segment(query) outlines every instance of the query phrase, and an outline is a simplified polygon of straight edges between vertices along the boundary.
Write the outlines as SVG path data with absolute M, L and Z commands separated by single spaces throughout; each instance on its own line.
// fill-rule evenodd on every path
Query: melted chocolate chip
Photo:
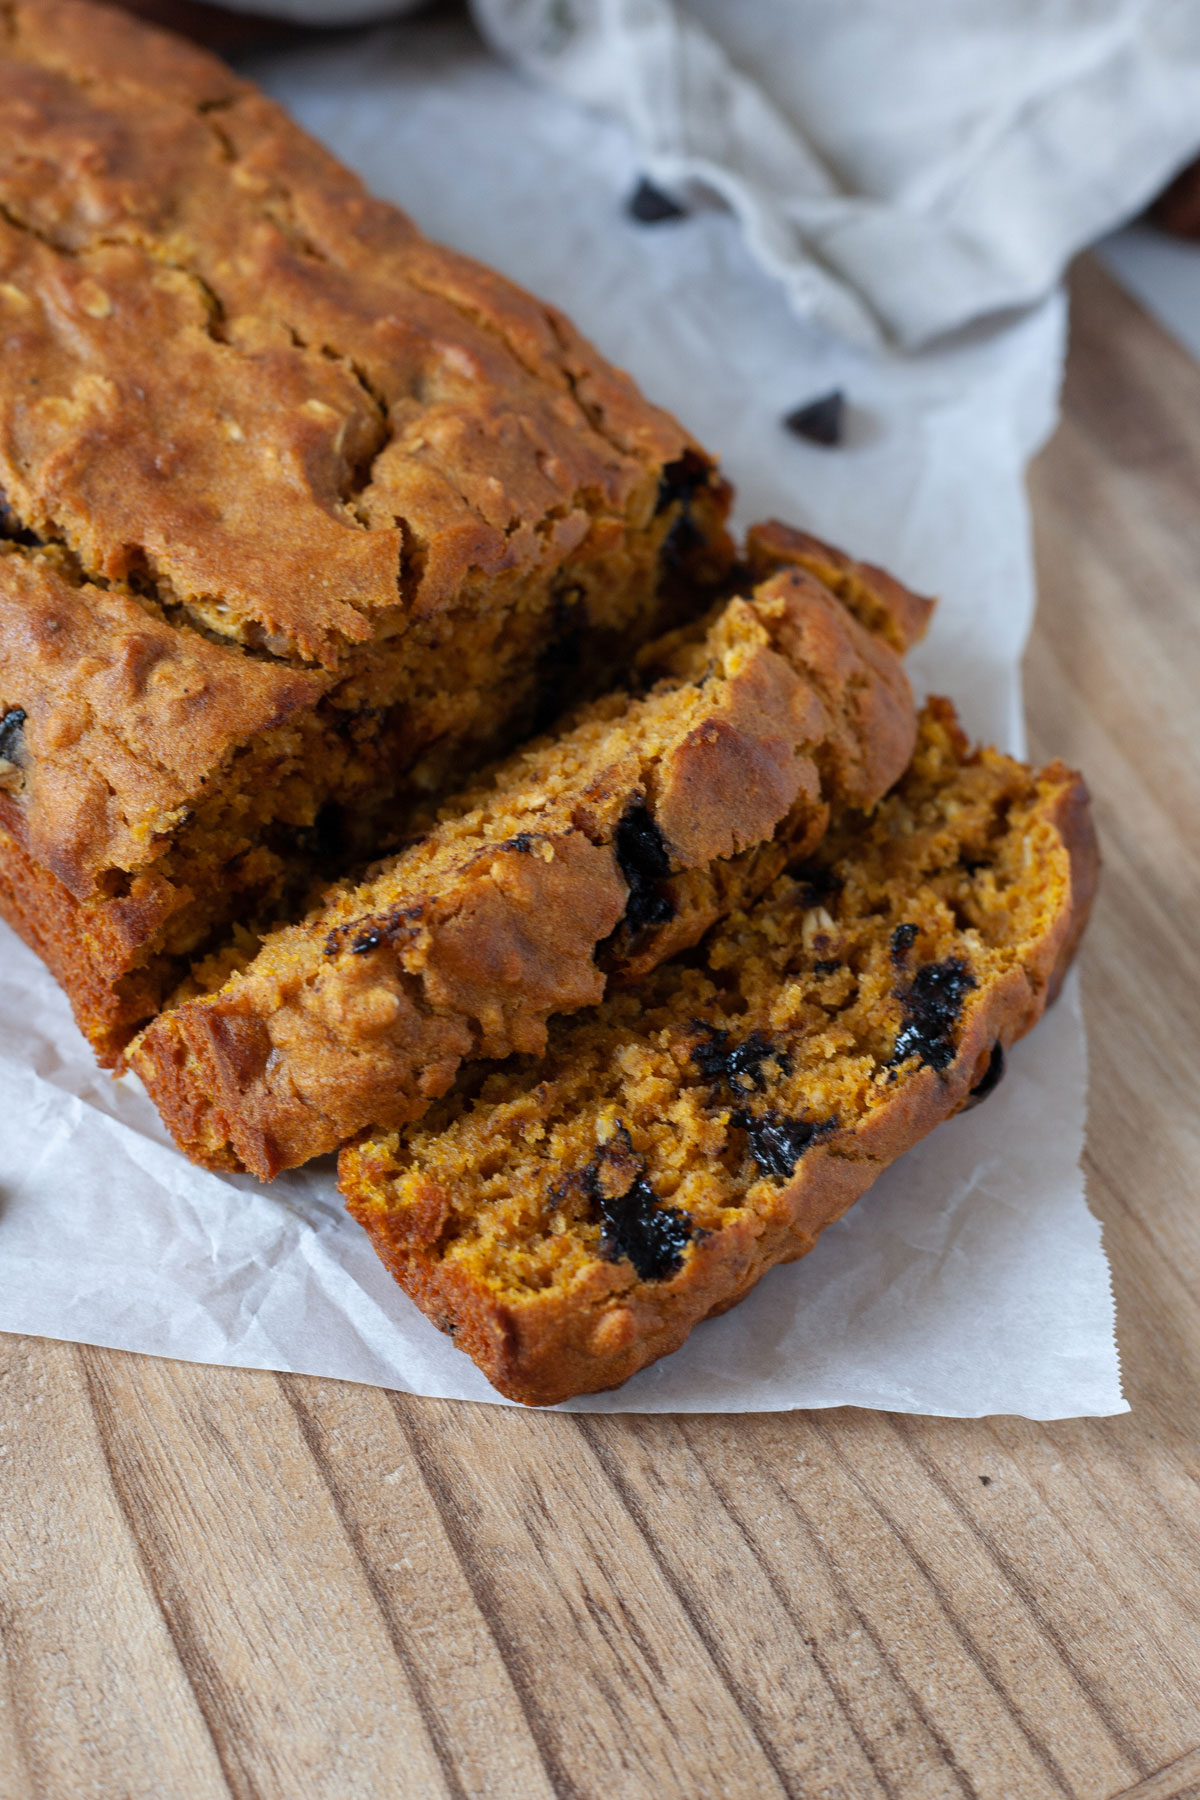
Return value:
M 704 459 L 689 450 L 680 458 L 664 466 L 660 479 L 656 503 L 656 515 L 678 503 L 679 511 L 668 530 L 660 550 L 660 559 L 664 566 L 674 568 L 684 561 L 691 552 L 702 544 L 703 536 L 693 520 L 692 501 L 697 492 L 709 484 L 709 468 Z
M 836 1117 L 821 1122 L 787 1118 L 771 1110 L 758 1117 L 741 1110 L 730 1114 L 730 1123 L 746 1131 L 752 1154 L 762 1174 L 777 1180 L 786 1180 L 792 1175 L 798 1162 L 807 1150 L 829 1136 L 837 1127 Z
M 642 224 L 655 224 L 685 218 L 688 210 L 644 176 L 627 200 L 626 209 L 629 217 Z
M 600 1147 L 581 1177 L 584 1189 L 603 1228 L 600 1244 L 601 1253 L 608 1261 L 629 1260 L 641 1281 L 660 1280 L 680 1269 L 687 1244 L 700 1235 L 687 1212 L 660 1204 L 645 1175 L 643 1160 L 635 1155 L 627 1128 L 620 1126 L 608 1144 Z M 608 1164 L 633 1163 L 634 1175 L 624 1192 L 616 1196 L 605 1193 L 604 1173 Z
M 785 1074 L 791 1066 L 786 1054 L 775 1047 L 760 1032 L 751 1032 L 741 1043 L 729 1046 L 729 1032 L 695 1022 L 707 1038 L 692 1048 L 691 1060 L 704 1078 L 714 1082 L 723 1081 L 734 1090 L 744 1092 L 747 1078 L 761 1093 L 767 1085 L 761 1065 L 773 1058 Z
M 684 506 L 671 524 L 664 538 L 659 552 L 660 560 L 664 567 L 673 569 L 679 567 L 686 559 L 690 553 L 702 544 L 703 537 L 693 520 L 689 507 Z
M 987 1067 L 981 1079 L 971 1090 L 963 1110 L 966 1110 L 980 1103 L 996 1090 L 1003 1078 L 1006 1066 L 1006 1059 L 1003 1045 L 998 1040 L 993 1046 Z
M 658 488 L 655 512 L 660 514 L 677 501 L 689 502 L 697 491 L 708 484 L 709 468 L 703 458 L 693 451 L 685 451 L 684 455 L 663 467 Z
M 820 863 L 801 863 L 791 870 L 792 877 L 808 889 L 805 904 L 820 903 L 841 892 L 842 883 L 829 867 Z
M 410 933 L 422 914 L 422 907 L 418 906 L 397 909 L 390 913 L 336 927 L 327 934 L 324 947 L 325 956 L 332 958 L 348 950 L 352 955 L 365 955 L 385 945 L 392 945 Z
M 527 832 L 520 832 L 507 841 L 506 847 L 510 848 L 516 852 L 523 854 L 528 854 L 532 851 L 533 835 Z
M 662 926 L 674 916 L 675 906 L 657 885 L 670 874 L 670 859 L 663 836 L 641 797 L 637 796 L 628 805 L 617 827 L 614 842 L 618 864 L 629 888 L 629 896 L 624 915 L 624 924 L 634 931 L 649 926 Z
M 845 405 L 845 397 L 842 390 L 836 389 L 805 404 L 785 415 L 783 422 L 788 431 L 809 441 L 827 447 L 837 445 L 842 440 Z
M 821 977 L 833 974 L 840 970 L 845 965 L 838 959 L 821 959 L 813 963 L 813 973 Z
M 22 709 L 17 707 L 8 709 L 0 718 L 0 760 L 14 763 L 18 761 L 24 748 L 23 728 L 28 714 Z
M 894 964 L 899 965 L 903 963 L 908 953 L 919 934 L 919 927 L 911 923 L 902 923 L 895 928 L 892 934 L 890 944 L 890 955 Z
M 917 970 L 907 991 L 900 995 L 903 1009 L 903 1022 L 888 1066 L 897 1067 L 913 1056 L 939 1072 L 947 1068 L 955 1056 L 954 1030 L 967 994 L 978 985 L 962 958 L 950 958 L 940 963 L 928 964 Z

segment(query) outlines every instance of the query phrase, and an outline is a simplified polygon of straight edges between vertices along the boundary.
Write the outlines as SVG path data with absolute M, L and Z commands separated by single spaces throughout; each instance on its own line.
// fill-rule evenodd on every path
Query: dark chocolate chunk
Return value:
M 805 886 L 808 891 L 804 904 L 822 903 L 840 892 L 842 884 L 829 866 L 815 862 L 804 862 L 793 867 L 790 872 L 794 879 Z
M 728 1032 L 695 1022 L 707 1034 L 705 1039 L 692 1048 L 691 1059 L 703 1077 L 714 1082 L 723 1081 L 736 1091 L 745 1092 L 747 1081 L 761 1092 L 767 1087 L 762 1068 L 764 1062 L 774 1059 L 785 1074 L 791 1066 L 786 1053 L 779 1050 L 760 1032 L 752 1032 L 738 1044 L 730 1046 Z
M 965 961 L 957 957 L 918 968 L 907 990 L 899 995 L 903 1009 L 903 1021 L 888 1066 L 897 1067 L 915 1055 L 924 1064 L 940 1072 L 948 1067 L 955 1055 L 954 1030 L 967 995 L 977 984 Z
M 15 763 L 19 761 L 24 747 L 23 729 L 28 715 L 22 708 L 9 708 L 0 718 L 0 760 Z
M 835 973 L 843 967 L 843 963 L 838 959 L 821 959 L 813 963 L 813 973 L 818 976 L 826 976 Z
M 641 796 L 634 796 L 616 828 L 615 848 L 618 864 L 630 890 L 623 922 L 633 931 L 649 926 L 663 925 L 674 916 L 674 904 L 657 885 L 670 874 L 670 859 L 663 836 Z
M 709 468 L 704 459 L 694 451 L 688 450 L 679 458 L 663 466 L 656 498 L 656 515 L 660 514 L 677 501 L 689 502 L 697 491 L 708 484 Z
M 758 1117 L 744 1111 L 736 1111 L 730 1115 L 730 1122 L 747 1133 L 750 1149 L 762 1174 L 774 1179 L 785 1180 L 791 1176 L 798 1162 L 806 1151 L 829 1136 L 838 1127 L 836 1118 L 819 1121 L 787 1118 L 771 1110 Z
M 385 945 L 391 946 L 413 933 L 424 909 L 420 905 L 404 908 L 398 907 L 389 912 L 335 927 L 327 934 L 324 947 L 325 956 L 332 958 L 348 950 L 352 955 L 365 955 Z
M 643 176 L 627 201 L 626 207 L 627 215 L 641 224 L 654 224 L 680 219 L 687 216 L 687 209 Z
M 783 423 L 790 432 L 811 442 L 827 447 L 838 445 L 842 438 L 845 403 L 843 390 L 836 389 L 785 414 Z
M 995 1091 L 1003 1078 L 1006 1066 L 1005 1050 L 1002 1044 L 997 1040 L 993 1046 L 987 1067 L 979 1082 L 971 1090 L 963 1109 L 966 1110 L 980 1103 Z
M 533 835 L 527 832 L 520 832 L 507 841 L 507 847 L 519 853 L 526 854 L 531 852 L 533 841 Z
M 693 550 L 697 549 L 703 542 L 702 534 L 695 524 L 688 507 L 684 506 L 668 528 L 659 551 L 660 561 L 665 568 L 674 569 L 679 567 Z
M 919 927 L 911 923 L 902 923 L 895 928 L 891 936 L 890 953 L 893 963 L 899 965 L 903 963 L 908 953 L 919 934 Z
M 665 567 L 674 568 L 681 564 L 689 554 L 703 543 L 703 535 L 696 525 L 692 515 L 692 500 L 698 491 L 709 484 L 709 466 L 695 451 L 686 451 L 682 457 L 664 466 L 660 479 L 656 503 L 656 515 L 678 503 L 679 511 L 668 530 L 660 550 L 660 560 Z
M 627 1128 L 620 1125 L 612 1140 L 601 1148 L 582 1174 L 583 1187 L 602 1226 L 600 1252 L 608 1261 L 629 1260 L 641 1281 L 660 1280 L 680 1269 L 687 1244 L 700 1235 L 686 1211 L 660 1204 L 645 1175 L 643 1160 L 635 1155 Z M 605 1191 L 614 1180 L 619 1182 L 626 1167 L 633 1167 L 633 1176 L 623 1193 L 613 1195 Z

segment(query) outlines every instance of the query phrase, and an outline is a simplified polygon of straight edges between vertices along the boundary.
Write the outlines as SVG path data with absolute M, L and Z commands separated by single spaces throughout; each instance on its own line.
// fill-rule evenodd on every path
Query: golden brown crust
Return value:
M 495 786 L 467 796 L 416 848 L 268 942 L 253 964 L 215 995 L 187 1000 L 148 1027 L 129 1054 L 180 1146 L 194 1159 L 227 1166 L 230 1153 L 263 1179 L 342 1144 L 367 1123 L 393 1125 L 418 1116 L 450 1084 L 461 1060 L 541 1051 L 549 1017 L 593 1004 L 604 991 L 606 972 L 643 972 L 698 939 L 721 911 L 752 898 L 778 871 L 782 859 L 820 839 L 831 802 L 869 807 L 900 774 L 911 755 L 917 720 L 900 660 L 810 576 L 790 568 L 721 610 L 705 638 L 673 638 L 668 661 L 682 666 L 644 702 L 609 699 L 586 711 L 572 733 L 518 756 L 495 774 Z M 621 837 L 632 806 L 661 869 L 639 871 Z M 454 860 L 446 850 L 478 808 L 480 820 Z M 654 904 L 644 917 L 633 899 L 640 882 L 654 891 Z M 786 837 L 770 855 L 763 848 L 782 827 Z
M 842 550 L 810 534 L 775 519 L 752 525 L 747 534 L 745 557 L 754 576 L 760 580 L 777 567 L 793 565 L 802 567 L 832 590 L 871 631 L 903 653 L 923 638 L 936 601 L 914 593 L 882 568 L 855 560 Z
M 431 244 L 265 99 L 207 55 L 121 16 L 70 0 L 14 6 L 0 64 L 0 293 L 6 311 L 8 380 L 0 385 L 0 484 L 26 527 L 69 542 L 89 571 L 113 580 L 148 570 L 164 593 L 199 610 L 214 627 L 304 660 L 339 664 L 350 646 L 449 604 L 472 569 L 488 577 L 564 555 L 592 530 L 596 514 L 650 513 L 660 464 L 682 456 L 690 440 L 587 347 L 564 318 L 497 276 Z
M 183 813 L 241 743 L 276 728 L 317 701 L 328 682 L 320 674 L 248 657 L 197 633 L 172 627 L 130 594 L 71 581 L 51 556 L 0 546 L 0 713 L 18 707 L 24 714 L 19 829 L 26 850 L 83 902 L 97 897 L 106 874 L 152 868 Z
M 437 791 L 525 729 L 544 692 L 636 645 L 686 612 L 688 583 L 720 580 L 733 552 L 722 523 L 730 497 L 703 452 L 557 313 L 496 275 L 428 241 L 251 86 L 199 49 L 84 0 L 14 0 L 0 16 L 0 707 L 26 713 L 26 763 L 13 830 L 27 852 L 87 908 L 86 940 L 116 939 L 91 913 L 139 882 L 156 887 L 157 909 L 125 910 L 126 959 L 73 976 L 76 1012 L 110 1057 L 134 986 L 147 1014 L 234 917 L 269 921 L 316 872 L 306 842 L 330 806 L 362 829 L 345 856 L 374 854 L 381 825 L 411 793 Z M 70 617 L 66 642 L 48 636 L 53 619 Z
M 451 1202 L 435 1171 L 424 1180 L 405 1162 L 405 1204 L 391 1198 L 399 1167 L 395 1140 L 377 1134 L 343 1151 L 339 1171 L 343 1193 L 389 1268 L 422 1309 L 453 1336 L 503 1394 L 529 1404 L 543 1404 L 614 1386 L 683 1342 L 696 1323 L 733 1305 L 776 1263 L 800 1257 L 890 1163 L 966 1104 L 996 1064 L 994 1058 L 1033 1026 L 1056 991 L 1083 929 L 1096 885 L 1098 858 L 1083 782 L 1057 763 L 1038 776 L 1038 799 L 1023 818 L 1025 828 L 1055 863 L 1057 887 L 1053 910 L 1035 941 L 1022 945 L 1019 961 L 971 985 L 952 1059 L 945 1067 L 919 1066 L 887 1090 L 887 1098 L 804 1152 L 790 1181 L 773 1186 L 762 1182 L 728 1222 L 700 1237 L 670 1279 L 642 1280 L 627 1258 L 586 1260 L 569 1283 L 522 1287 L 520 1301 L 511 1303 L 472 1275 L 471 1265 L 440 1253 Z M 537 1087 L 528 1088 L 529 1131 L 535 1129 Z

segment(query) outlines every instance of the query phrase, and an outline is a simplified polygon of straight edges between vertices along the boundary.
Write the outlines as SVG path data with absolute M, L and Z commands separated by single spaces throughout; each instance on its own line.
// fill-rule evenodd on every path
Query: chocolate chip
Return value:
M 687 1244 L 700 1235 L 686 1211 L 660 1204 L 645 1175 L 643 1160 L 635 1155 L 627 1128 L 620 1126 L 608 1144 L 601 1146 L 582 1174 L 582 1185 L 603 1228 L 600 1244 L 601 1253 L 607 1261 L 629 1260 L 641 1281 L 660 1280 L 680 1269 Z M 622 1179 L 623 1167 L 633 1167 L 633 1175 L 623 1193 L 612 1195 L 605 1190 L 610 1181 Z
M 653 224 L 681 219 L 687 216 L 687 209 L 644 176 L 627 200 L 626 209 L 628 216 L 640 223 Z
M 792 1175 L 798 1162 L 807 1150 L 829 1136 L 837 1128 L 837 1119 L 832 1117 L 821 1122 L 787 1118 L 771 1110 L 759 1117 L 744 1111 L 737 1111 L 730 1114 L 730 1123 L 746 1131 L 753 1156 L 762 1174 L 774 1179 L 785 1180 Z
M 697 491 L 708 484 L 709 466 L 702 456 L 689 449 L 679 458 L 662 467 L 656 501 L 656 516 L 678 501 L 689 502 Z
M 902 923 L 895 928 L 891 936 L 890 951 L 892 962 L 897 965 L 903 964 L 919 933 L 919 927 L 911 923 Z
M 667 532 L 660 550 L 660 560 L 665 567 L 674 568 L 684 562 L 688 555 L 703 543 L 703 535 L 696 525 L 692 513 L 692 501 L 697 492 L 708 485 L 710 470 L 705 460 L 694 451 L 686 451 L 682 457 L 664 466 L 660 478 L 656 502 L 656 516 L 677 503 L 679 510 Z
M 692 552 L 703 543 L 703 535 L 695 524 L 689 509 L 685 506 L 671 524 L 663 540 L 659 553 L 660 561 L 665 568 L 672 569 L 678 568 Z
M 907 991 L 900 994 L 904 1018 L 888 1066 L 897 1067 L 913 1056 L 939 1072 L 947 1068 L 955 1056 L 954 1030 L 967 994 L 978 985 L 962 958 L 950 958 L 940 963 L 928 964 L 918 969 Z
M 980 1080 L 971 1090 L 963 1110 L 967 1110 L 980 1103 L 995 1091 L 1003 1078 L 1006 1067 L 1005 1051 L 1001 1043 L 997 1040 L 992 1048 L 987 1068 Z
M 800 863 L 791 870 L 792 877 L 808 890 L 805 900 L 806 905 L 821 903 L 840 893 L 842 884 L 831 868 L 822 863 Z
M 16 707 L 6 710 L 0 718 L 0 760 L 15 763 L 19 761 L 24 748 L 23 728 L 28 714 L 23 709 Z
M 840 970 L 844 965 L 839 959 L 821 959 L 813 963 L 813 973 L 820 977 L 828 976 Z
M 401 940 L 412 935 L 422 916 L 423 908 L 418 905 L 406 908 L 398 908 L 371 918 L 354 920 L 330 930 L 325 939 L 324 954 L 331 959 L 347 950 L 354 955 L 365 955 L 385 945 L 394 945 Z
M 779 1050 L 760 1032 L 752 1032 L 738 1044 L 729 1046 L 729 1032 L 708 1026 L 696 1021 L 697 1028 L 706 1033 L 706 1038 L 692 1048 L 691 1060 L 704 1078 L 714 1082 L 723 1081 L 734 1090 L 745 1092 L 747 1080 L 761 1092 L 767 1087 L 762 1065 L 769 1060 L 775 1060 L 783 1074 L 789 1071 L 790 1063 L 786 1053 Z
M 533 835 L 527 832 L 520 832 L 507 841 L 506 847 L 522 854 L 527 854 L 531 852 L 533 841 Z
M 827 447 L 839 444 L 842 438 L 845 398 L 842 390 L 836 389 L 785 414 L 783 422 L 788 431 L 811 442 Z
M 628 805 L 616 829 L 614 843 L 617 861 L 630 891 L 623 922 L 631 930 L 663 925 L 674 916 L 675 906 L 657 885 L 670 874 L 670 859 L 663 836 L 641 796 L 635 796 Z

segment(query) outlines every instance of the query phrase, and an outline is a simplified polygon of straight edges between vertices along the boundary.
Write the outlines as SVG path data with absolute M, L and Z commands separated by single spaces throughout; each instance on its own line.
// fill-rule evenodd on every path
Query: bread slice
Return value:
M 405 1290 L 509 1398 L 538 1405 L 613 1386 L 684 1341 L 695 1323 L 736 1303 L 773 1264 L 804 1255 L 880 1172 L 945 1118 L 993 1090 L 1010 1044 L 1032 1026 L 1055 993 L 1086 921 L 1099 864 L 1082 780 L 1057 762 L 1038 772 L 988 749 L 970 753 L 947 702 L 930 703 L 910 770 L 874 811 L 843 813 L 810 858 L 779 879 L 757 904 L 716 927 L 699 950 L 576 1018 L 555 1023 L 543 1058 L 519 1057 L 495 1073 L 472 1069 L 416 1126 L 372 1134 L 342 1152 L 339 1180 L 350 1207 Z
M 708 604 L 734 555 L 724 524 L 730 494 L 703 450 L 552 309 L 481 266 L 432 244 L 252 87 L 211 56 L 114 10 L 70 0 L 13 0 L 0 11 L 0 729 L 10 752 L 0 784 L 0 909 L 52 964 L 101 1060 L 110 1063 L 188 969 L 242 921 L 286 917 L 310 882 L 380 852 L 407 799 L 445 790 L 585 692 L 598 692 L 640 644 Z
M 359 884 L 339 887 L 302 921 L 269 936 L 255 958 L 214 993 L 188 998 L 148 1026 L 128 1052 L 181 1148 L 212 1167 L 245 1166 L 264 1178 L 337 1146 L 369 1123 L 395 1125 L 415 1117 L 449 1086 L 462 1060 L 541 1050 L 549 1016 L 595 1003 L 611 974 L 631 978 L 698 940 L 714 919 L 762 891 L 793 854 L 820 840 L 832 800 L 869 807 L 900 774 L 910 756 L 917 722 L 911 692 L 898 655 L 802 568 L 793 565 L 721 607 L 707 623 L 671 634 L 641 656 L 638 692 L 617 691 L 586 708 L 560 732 L 517 753 L 444 808 L 418 840 Z

